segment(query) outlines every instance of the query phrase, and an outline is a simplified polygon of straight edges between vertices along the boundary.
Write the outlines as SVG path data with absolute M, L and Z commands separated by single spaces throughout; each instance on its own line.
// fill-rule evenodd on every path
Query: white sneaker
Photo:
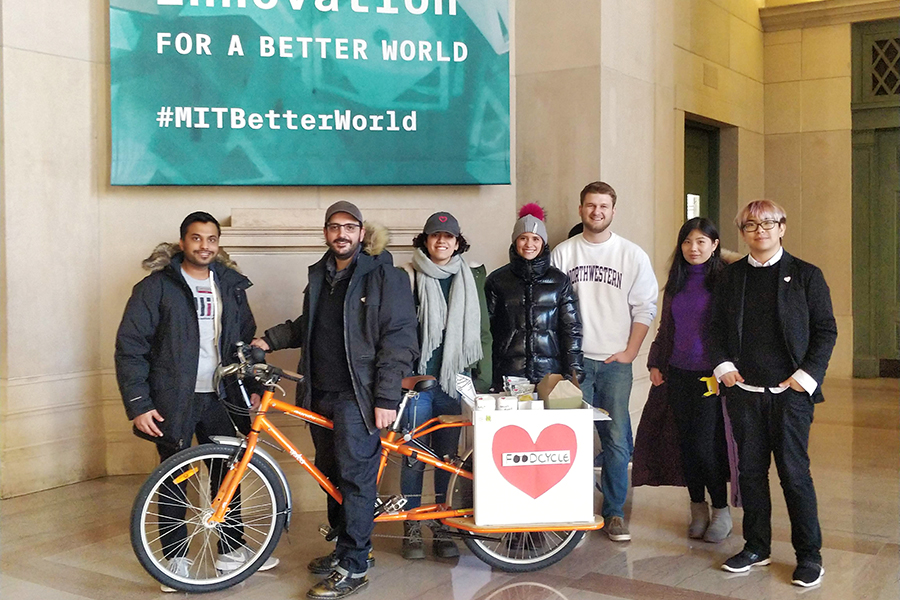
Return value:
M 217 570 L 223 572 L 233 571 L 239 568 L 248 561 L 247 553 L 242 549 L 237 549 L 225 554 L 220 554 L 215 564 Z M 279 558 L 269 557 L 257 571 L 266 571 L 275 568 L 280 562 Z
M 190 576 L 189 570 L 193 563 L 194 562 L 185 557 L 173 557 L 175 558 L 169 559 L 167 567 L 172 574 L 180 577 L 187 578 Z M 163 593 L 171 593 L 179 591 L 162 583 L 161 583 L 160 588 Z

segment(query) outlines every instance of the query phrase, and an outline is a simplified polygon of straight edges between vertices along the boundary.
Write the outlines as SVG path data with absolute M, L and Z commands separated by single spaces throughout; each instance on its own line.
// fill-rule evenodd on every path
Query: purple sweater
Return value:
M 708 325 L 710 314 L 712 295 L 704 286 L 705 264 L 689 266 L 688 275 L 685 285 L 682 290 L 675 295 L 672 301 L 671 311 L 675 327 L 674 343 L 669 364 L 680 369 L 694 371 L 711 371 L 713 367 L 708 358 L 706 350 L 709 345 Z

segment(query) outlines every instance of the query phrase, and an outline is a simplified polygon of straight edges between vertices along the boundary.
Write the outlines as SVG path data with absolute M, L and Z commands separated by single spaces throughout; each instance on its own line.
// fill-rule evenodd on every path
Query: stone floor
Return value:
M 717 569 L 722 560 L 741 549 L 738 509 L 735 535 L 717 546 L 685 538 L 689 502 L 685 490 L 673 488 L 639 488 L 631 492 L 626 509 L 633 538 L 631 543 L 611 543 L 602 532 L 591 533 L 584 544 L 556 565 L 535 573 L 516 576 L 492 570 L 465 549 L 459 559 L 406 562 L 399 555 L 399 540 L 391 537 L 375 537 L 376 567 L 370 572 L 371 584 L 356 596 L 361 600 L 503 599 L 508 600 L 694 599 L 711 600 L 718 598 L 777 599 L 788 598 L 897 600 L 900 595 L 899 497 L 900 445 L 898 438 L 898 380 L 828 380 L 824 387 L 827 402 L 817 406 L 810 450 L 824 536 L 825 579 L 821 586 L 806 590 L 789 585 L 793 559 L 787 515 L 777 482 L 773 481 L 773 565 L 738 576 Z M 184 597 L 180 594 L 164 594 L 138 564 L 129 545 L 128 516 L 142 477 L 108 477 L 0 502 L 0 598 L 12 600 L 115 600 L 139 598 Z M 331 549 L 316 530 L 325 512 L 317 511 L 295 514 L 290 534 L 283 537 L 276 551 L 282 565 L 226 591 L 203 596 L 209 599 L 275 600 L 301 598 L 316 579 L 304 569 L 308 560 Z M 388 524 L 375 530 L 382 535 L 397 535 L 400 527 Z

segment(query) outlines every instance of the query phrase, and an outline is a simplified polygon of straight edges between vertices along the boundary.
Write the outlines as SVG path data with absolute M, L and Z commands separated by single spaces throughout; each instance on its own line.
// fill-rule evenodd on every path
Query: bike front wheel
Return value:
M 211 505 L 227 469 L 244 452 L 242 448 L 217 444 L 205 444 L 181 451 L 160 464 L 140 489 L 133 506 L 131 518 L 131 543 L 138 560 L 151 576 L 166 586 L 185 592 L 210 592 L 227 588 L 248 578 L 268 559 L 278 542 L 285 523 L 286 501 L 280 480 L 271 466 L 257 456 L 251 458 L 222 524 L 210 521 L 212 513 Z
M 556 563 L 570 553 L 584 536 L 582 530 L 504 532 L 471 532 L 459 530 L 467 547 L 481 560 L 492 567 L 508 572 L 520 573 L 539 570 Z M 448 487 L 448 502 L 453 509 L 471 508 L 474 504 L 472 480 L 453 474 Z M 471 450 L 466 457 L 462 468 L 468 471 L 472 470 Z

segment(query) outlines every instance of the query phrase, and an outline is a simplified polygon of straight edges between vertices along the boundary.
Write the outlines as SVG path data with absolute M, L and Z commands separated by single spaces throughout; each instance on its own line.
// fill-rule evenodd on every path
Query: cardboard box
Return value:
M 561 395 L 556 388 L 561 382 L 566 381 L 565 377 L 560 374 L 547 374 L 537 385 L 536 390 L 540 399 L 544 401 L 546 408 L 553 409 L 575 409 L 582 408 L 583 400 L 577 381 L 575 379 L 565 386 L 574 393 L 570 394 Z
M 472 412 L 474 432 L 474 497 L 475 521 L 478 526 L 541 523 L 586 522 L 593 521 L 593 426 L 594 412 L 589 405 L 583 403 L 581 408 L 567 410 L 477 411 Z

